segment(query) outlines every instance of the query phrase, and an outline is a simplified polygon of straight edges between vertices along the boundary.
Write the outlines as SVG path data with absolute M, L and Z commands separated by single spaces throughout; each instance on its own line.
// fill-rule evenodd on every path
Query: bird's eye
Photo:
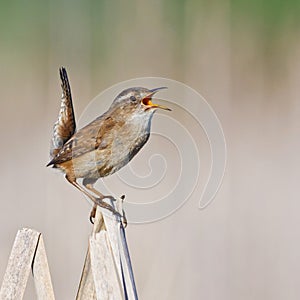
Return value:
M 133 102 L 135 102 L 137 100 L 135 96 L 130 96 L 130 100 Z

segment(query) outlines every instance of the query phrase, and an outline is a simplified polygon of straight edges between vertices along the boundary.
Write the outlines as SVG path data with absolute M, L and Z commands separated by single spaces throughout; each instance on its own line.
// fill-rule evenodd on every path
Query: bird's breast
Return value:
M 111 140 L 110 146 L 109 153 L 106 151 L 108 165 L 107 166 L 110 170 L 109 175 L 117 171 L 128 163 L 139 151 L 145 144 L 148 140 L 150 135 L 150 127 L 151 119 L 144 118 L 133 118 L 124 123 L 122 127 L 117 130 L 112 132 L 112 136 L 108 139 Z

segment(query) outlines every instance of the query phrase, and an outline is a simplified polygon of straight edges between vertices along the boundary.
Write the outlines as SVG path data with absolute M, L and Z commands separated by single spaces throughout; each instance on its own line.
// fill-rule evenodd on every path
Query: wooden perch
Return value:
M 34 230 L 26 228 L 18 231 L 11 253 L 0 291 L 0 300 L 22 300 L 26 287 L 29 275 L 31 269 L 33 276 L 38 299 L 49 300 L 55 300 L 47 259 L 42 236 L 41 233 Z
M 95 221 L 92 232 L 89 238 L 88 248 L 79 288 L 76 299 L 79 300 L 138 300 L 125 234 L 124 228 L 120 220 L 109 212 L 98 207 L 96 213 Z M 22 300 L 25 291 L 29 275 L 31 270 L 33 275 L 37 298 L 41 300 L 55 300 L 43 239 L 41 233 L 31 229 L 23 229 L 18 231 L 11 253 L 0 291 L 0 300 Z M 120 208 L 119 211 L 122 211 L 121 202 L 117 202 Z
M 93 299 L 102 300 L 114 299 L 119 300 L 123 299 L 134 300 L 138 300 L 128 249 L 125 236 L 125 231 L 121 222 L 114 216 L 106 211 L 102 214 L 102 209 L 98 207 L 97 209 L 93 231 L 89 239 L 89 243 L 85 262 L 78 292 L 76 299 L 79 300 Z M 120 202 L 116 204 L 120 206 Z

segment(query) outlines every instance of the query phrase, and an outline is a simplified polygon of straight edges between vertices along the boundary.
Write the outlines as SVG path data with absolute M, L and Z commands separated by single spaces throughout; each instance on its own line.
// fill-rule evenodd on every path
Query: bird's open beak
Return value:
M 171 109 L 167 107 L 158 104 L 154 104 L 152 101 L 152 98 L 154 94 L 158 92 L 160 90 L 168 88 L 166 87 L 158 87 L 160 88 L 155 88 L 149 91 L 151 92 L 147 95 L 147 96 L 142 99 L 142 103 L 149 108 L 158 108 L 166 110 L 171 111 Z

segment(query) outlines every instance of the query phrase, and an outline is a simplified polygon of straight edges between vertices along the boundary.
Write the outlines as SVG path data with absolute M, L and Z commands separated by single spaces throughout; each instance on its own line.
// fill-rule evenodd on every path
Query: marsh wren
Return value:
M 66 70 L 60 67 L 60 74 L 63 92 L 61 107 L 58 119 L 54 126 L 53 131 L 52 145 L 50 153 L 51 159 L 47 166 L 52 166 L 63 171 L 67 180 L 78 189 L 91 199 L 94 203 L 94 207 L 91 213 L 91 218 L 94 217 L 96 205 L 103 207 L 120 216 L 113 206 L 104 201 L 105 197 L 114 200 L 113 196 L 105 196 L 93 187 L 98 179 L 113 174 L 129 163 L 134 156 L 138 153 L 148 140 L 150 135 L 151 122 L 154 112 L 158 109 L 171 110 L 164 106 L 152 103 L 152 98 L 154 94 L 165 87 L 150 89 L 139 87 L 133 87 L 122 91 L 114 100 L 109 108 L 106 112 L 84 127 L 76 132 L 76 126 L 72 102 L 71 91 Z M 77 178 L 83 178 L 82 185 L 77 182 Z

